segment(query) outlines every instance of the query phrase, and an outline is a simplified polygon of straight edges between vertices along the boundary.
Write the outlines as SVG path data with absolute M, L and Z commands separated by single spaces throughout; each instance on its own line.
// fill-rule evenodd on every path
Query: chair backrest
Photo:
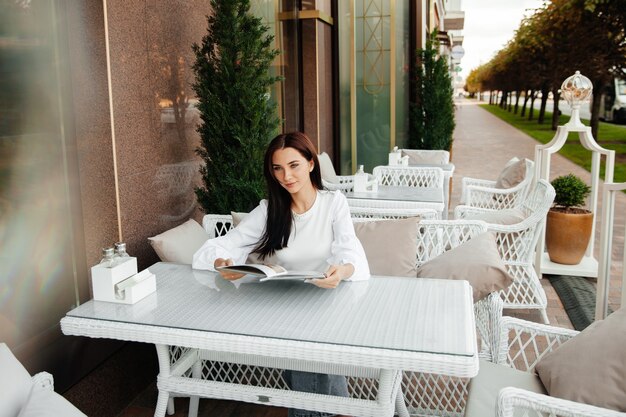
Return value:
M 450 159 L 450 155 L 448 151 L 442 150 L 430 150 L 408 149 L 401 149 L 402 156 L 409 156 L 409 164 L 427 164 L 440 165 L 449 164 Z
M 416 266 L 420 266 L 424 263 L 440 255 L 446 251 L 456 247 L 483 232 L 487 231 L 487 224 L 479 220 L 424 220 L 419 223 L 418 227 L 416 261 Z
M 373 169 L 373 176 L 378 179 L 379 185 L 388 186 L 423 187 L 427 187 L 443 189 L 444 176 L 442 168 L 434 167 L 416 167 L 378 166 Z
M 189 193 L 195 197 L 193 193 L 193 181 L 196 176 L 199 177 L 199 169 L 202 163 L 194 160 L 172 164 L 161 165 L 158 169 L 153 180 L 159 194 L 168 197 L 183 195 Z
M 328 182 L 333 183 L 338 183 L 340 182 L 335 170 L 332 162 L 329 156 L 325 151 L 320 154 L 318 154 L 318 158 L 320 166 L 321 175 L 322 179 Z
M 528 194 L 520 208 L 524 213 L 526 217 L 523 221 L 510 225 L 504 225 L 488 224 L 488 229 L 496 233 L 496 239 L 500 254 L 505 264 L 528 267 L 532 267 L 534 256 L 535 247 L 540 236 L 541 229 L 540 225 L 544 223 L 548 212 L 553 203 L 555 195 L 555 191 L 551 184 L 545 180 L 538 180 L 534 187 Z
M 517 185 L 511 188 L 518 190 L 517 192 L 505 197 L 511 200 L 508 205 L 504 205 L 504 207 L 519 207 L 525 200 L 528 194 L 533 183 L 534 175 L 534 161 L 529 159 L 525 159 L 525 174 L 523 180 Z
M 233 228 L 233 220 L 231 215 L 222 215 L 208 214 L 203 217 L 202 225 L 205 230 L 208 234 L 210 238 L 214 238 L 219 237 L 224 235 Z

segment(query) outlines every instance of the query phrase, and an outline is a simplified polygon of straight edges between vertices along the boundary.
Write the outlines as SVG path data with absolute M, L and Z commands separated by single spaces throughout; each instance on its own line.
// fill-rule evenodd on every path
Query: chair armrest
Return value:
M 454 209 L 454 219 L 461 220 L 466 218 L 468 214 L 477 214 L 475 215 L 481 214 L 492 213 L 497 211 L 496 209 L 477 207 L 471 206 L 464 204 L 458 204 Z
M 626 413 L 616 411 L 553 397 L 513 387 L 505 387 L 499 391 L 496 412 L 499 417 L 514 417 L 514 415 L 522 415 L 521 410 L 534 410 L 538 414 L 547 415 L 575 417 L 626 417 Z M 530 415 L 536 415 L 531 412 Z
M 46 372 L 41 372 L 32 376 L 32 380 L 33 386 L 39 386 L 39 387 L 47 390 L 54 391 L 54 381 L 53 377 L 50 373 Z
M 579 333 L 578 331 L 542 324 L 532 322 L 512 317 L 506 316 L 501 319 L 501 324 L 498 353 L 493 355 L 494 363 L 504 364 L 525 371 L 534 372 L 535 365 L 548 353 L 552 351 Z M 538 338 L 542 338 L 538 343 Z

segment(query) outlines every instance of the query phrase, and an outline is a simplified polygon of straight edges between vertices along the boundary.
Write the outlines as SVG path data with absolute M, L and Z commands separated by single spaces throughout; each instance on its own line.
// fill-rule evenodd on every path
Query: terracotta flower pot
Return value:
M 593 222 L 593 214 L 587 210 L 579 209 L 575 212 L 568 212 L 556 209 L 552 209 L 548 212 L 546 224 L 546 246 L 550 260 L 556 263 L 570 265 L 574 265 L 579 264 L 584 255 L 590 240 Z

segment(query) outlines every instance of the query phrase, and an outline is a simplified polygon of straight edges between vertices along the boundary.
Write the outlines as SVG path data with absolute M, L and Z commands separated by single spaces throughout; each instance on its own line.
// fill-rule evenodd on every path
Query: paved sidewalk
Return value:
M 457 106 L 452 161 L 455 165 L 451 197 L 451 210 L 459 203 L 461 192 L 461 178 L 465 176 L 488 179 L 495 179 L 507 161 L 515 156 L 533 159 L 535 146 L 538 142 L 521 131 L 504 122 L 478 106 L 476 101 L 462 99 L 456 102 Z M 623 269 L 624 229 L 626 213 L 626 195 L 622 194 L 616 198 L 613 255 L 612 276 L 609 300 L 613 309 L 619 308 L 621 283 L 617 273 Z M 564 327 L 573 328 L 557 295 L 547 279 L 541 279 L 548 298 L 548 316 L 551 324 Z M 590 173 L 556 153 L 551 159 L 551 179 L 557 176 L 574 173 L 590 184 Z M 505 313 L 533 321 L 542 322 L 538 312 L 530 310 L 505 311 Z M 601 219 L 596 215 L 596 234 L 595 249 L 596 257 L 600 245 L 598 239 Z M 602 199 L 600 189 L 599 196 L 599 207 Z

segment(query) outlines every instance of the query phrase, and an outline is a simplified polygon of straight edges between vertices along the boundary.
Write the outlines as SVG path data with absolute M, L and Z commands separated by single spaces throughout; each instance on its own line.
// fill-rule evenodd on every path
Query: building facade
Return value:
M 193 98 L 192 44 L 200 42 L 207 29 L 206 15 L 211 14 L 209 0 L 48 0 L 0 0 L 0 238 L 0 341 L 6 342 L 32 373 L 44 369 L 55 375 L 58 390 L 71 385 L 119 346 L 110 342 L 62 337 L 58 321 L 73 307 L 91 298 L 89 267 L 99 262 L 102 249 L 122 240 L 143 269 L 159 260 L 147 239 L 192 218 L 201 221 L 202 215 L 195 202 L 194 187 L 199 184 L 196 125 L 200 122 Z M 341 174 L 353 173 L 358 163 L 370 168 L 385 161 L 389 147 L 404 145 L 408 128 L 409 78 L 416 48 L 423 46 L 428 33 L 439 27 L 443 53 L 462 40 L 462 14 L 458 0 L 274 0 L 252 0 L 252 12 L 263 18 L 275 38 L 275 46 L 282 51 L 273 69 L 286 79 L 272 90 L 285 131 L 304 130 L 314 139 L 320 151 L 329 152 Z M 67 371 L 70 362 L 81 367 Z

